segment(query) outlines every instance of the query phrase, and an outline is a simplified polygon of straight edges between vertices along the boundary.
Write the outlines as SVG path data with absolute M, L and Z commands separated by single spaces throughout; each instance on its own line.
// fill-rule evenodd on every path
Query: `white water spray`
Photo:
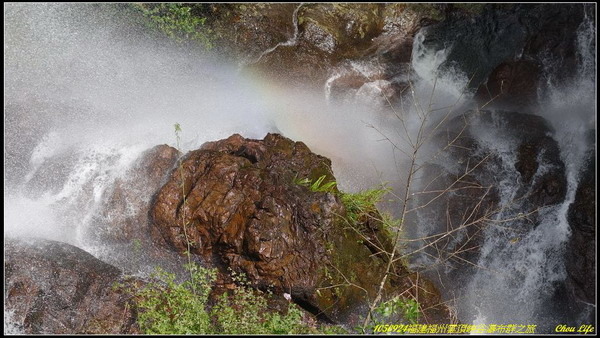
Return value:
M 121 179 L 143 151 L 159 144 L 176 145 L 173 124 L 177 122 L 182 126 L 182 152 L 196 149 L 205 142 L 226 138 L 235 132 L 249 138 L 262 138 L 269 132 L 279 132 L 292 139 L 305 142 L 314 152 L 331 157 L 342 188 L 350 190 L 364 189 L 381 181 L 374 168 L 393 167 L 385 156 L 390 147 L 377 141 L 379 136 L 365 125 L 378 125 L 380 121 L 368 105 L 328 105 L 318 87 L 314 92 L 292 88 L 274 88 L 268 83 L 240 75 L 235 66 L 219 64 L 213 56 L 179 51 L 136 36 L 125 34 L 111 16 L 102 16 L 101 11 L 79 4 L 12 4 L 5 6 L 6 28 L 5 32 L 6 102 L 10 108 L 6 113 L 15 126 L 6 129 L 8 164 L 16 173 L 5 184 L 11 188 L 5 192 L 5 236 L 30 235 L 60 239 L 96 253 L 85 238 L 85 230 L 98 212 L 116 180 Z M 297 19 L 298 6 L 294 13 L 294 25 Z M 34 126 L 29 120 L 40 122 Z
M 595 53 L 592 47 L 596 29 L 588 16 L 578 29 L 578 43 L 579 71 L 569 84 L 556 85 L 552 76 L 554 60 L 545 59 L 548 84 L 539 92 L 541 105 L 537 113 L 549 121 L 556 131 L 551 135 L 558 143 L 567 181 L 566 196 L 562 202 L 539 209 L 539 226 L 532 230 L 521 222 L 503 222 L 498 226 L 491 225 L 485 229 L 485 239 L 479 248 L 480 256 L 473 264 L 477 266 L 476 271 L 465 284 L 464 275 L 459 285 L 449 285 L 450 290 L 456 290 L 459 321 L 481 324 L 538 324 L 538 330 L 552 330 L 554 323 L 564 317 L 566 321 L 570 313 L 558 313 L 560 305 L 554 305 L 553 295 L 557 284 L 565 280 L 566 276 L 564 257 L 565 244 L 571 234 L 566 214 L 574 199 L 584 158 L 589 146 L 587 135 L 596 123 L 594 68 Z M 498 221 L 515 217 L 518 212 L 508 205 L 514 203 L 517 191 L 521 188 L 520 175 L 515 169 L 517 149 L 514 140 L 501 126 L 501 120 L 488 125 L 470 125 L 469 131 L 479 144 L 499 158 L 499 166 L 493 170 L 494 186 L 499 189 L 499 205 L 506 209 L 495 216 Z M 433 78 L 442 77 L 443 87 L 451 87 L 454 82 L 456 89 L 463 87 L 465 77 L 438 73 L 438 68 L 445 60 L 447 49 L 437 50 L 428 50 L 422 46 L 423 32 L 416 35 L 413 53 L 413 68 L 424 83 L 431 83 Z M 540 165 L 531 185 L 550 167 L 539 158 Z M 432 264 L 431 259 L 421 256 L 414 264 Z M 421 229 L 426 229 L 430 226 L 427 217 L 422 217 Z M 439 163 L 452 168 L 453 164 Z

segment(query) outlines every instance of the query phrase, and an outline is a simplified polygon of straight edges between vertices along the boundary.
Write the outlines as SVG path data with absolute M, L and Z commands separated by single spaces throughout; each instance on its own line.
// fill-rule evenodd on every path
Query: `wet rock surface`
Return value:
M 324 320 L 339 322 L 357 321 L 360 308 L 366 306 L 367 297 L 372 300 L 385 271 L 386 261 L 385 254 L 372 252 L 355 230 L 343 225 L 345 208 L 334 191 L 316 192 L 295 182 L 306 177 L 313 182 L 324 175 L 324 183 L 334 180 L 329 159 L 312 153 L 302 142 L 296 142 L 276 134 L 268 134 L 264 140 L 253 140 L 234 135 L 225 140 L 205 144 L 198 150 L 188 153 L 177 170 L 173 171 L 169 180 L 159 192 L 150 212 L 156 229 L 177 252 L 187 252 L 189 239 L 191 252 L 202 257 L 224 271 L 230 269 L 238 273 L 244 273 L 254 287 L 292 294 L 294 301 Z M 406 284 L 407 272 L 399 264 L 396 268 L 397 277 L 387 281 L 384 297 L 400 291 L 394 287 Z M 377 236 L 376 225 L 363 225 L 374 232 L 371 236 Z
M 523 198 L 528 200 L 529 204 L 535 207 L 542 207 L 556 204 L 562 202 L 565 198 L 567 187 L 564 164 L 561 159 L 558 144 L 552 137 L 554 131 L 542 116 L 514 113 L 503 114 L 512 133 L 520 139 L 517 149 L 517 157 L 515 167 L 521 175 L 521 179 Z
M 557 142 L 552 139 L 552 130 L 543 117 L 507 111 L 479 111 L 462 114 L 449 121 L 436 137 L 439 149 L 446 149 L 438 155 L 438 161 L 429 164 L 426 168 L 427 181 L 417 200 L 417 217 L 430 223 L 432 227 L 425 235 L 437 235 L 430 240 L 428 251 L 433 256 L 446 261 L 459 268 L 454 275 L 450 272 L 449 277 L 461 279 L 465 271 L 474 267 L 480 256 L 480 249 L 485 239 L 485 229 L 500 215 L 502 219 L 513 219 L 515 230 L 526 232 L 540 225 L 538 210 L 563 202 L 566 195 L 567 185 L 564 164 L 561 159 Z M 507 184 L 513 185 L 516 192 L 509 208 L 499 209 L 501 194 L 500 187 Z M 514 181 L 501 183 L 498 177 L 514 177 Z M 518 235 L 506 239 L 507 244 L 518 240 Z M 503 144 L 499 149 L 494 147 Z
M 534 108 L 538 104 L 537 98 L 541 75 L 541 67 L 535 62 L 528 60 L 517 60 L 519 61 L 504 62 L 497 66 L 488 77 L 487 81 L 478 88 L 476 95 L 476 99 L 480 105 L 491 104 L 492 106 L 508 110 L 526 110 Z
M 494 169 L 501 160 L 493 153 L 482 151 L 482 146 L 471 132 L 470 127 L 479 117 L 470 112 L 453 118 L 435 137 L 437 159 L 424 167 L 426 180 L 424 180 L 413 205 L 415 211 L 410 215 L 416 224 L 430 224 L 429 229 L 425 230 L 422 236 L 431 238 L 418 245 L 425 246 L 428 253 L 448 265 L 460 268 L 455 270 L 456 274 L 449 273 L 450 278 L 459 278 L 478 260 L 480 247 L 484 242 L 484 230 L 488 219 L 496 212 L 499 201 L 499 192 L 493 181 L 489 180 L 489 171 Z
M 348 60 L 368 60 L 376 57 L 386 76 L 386 80 L 391 81 L 395 74 L 392 70 L 399 64 L 410 62 L 413 39 L 415 34 L 422 25 L 433 22 L 424 19 L 440 12 L 432 6 L 397 4 L 317 4 L 268 4 L 218 5 L 214 6 L 213 12 L 220 13 L 220 20 L 216 22 L 215 30 L 219 32 L 223 45 L 230 46 L 234 54 L 238 54 L 249 71 L 274 81 L 297 85 L 305 85 L 309 84 L 322 86 L 331 75 L 331 69 L 339 66 L 341 62 Z
M 143 153 L 127 172 L 120 178 L 116 179 L 114 185 L 108 195 L 104 206 L 100 207 L 101 212 L 94 220 L 95 225 L 90 231 L 90 235 L 98 240 L 110 242 L 129 242 L 135 239 L 146 238 L 149 232 L 148 212 L 152 197 L 165 182 L 169 172 L 174 166 L 180 154 L 175 148 L 165 145 L 160 145 L 152 148 Z
M 595 159 L 595 149 L 591 149 L 588 153 L 580 178 L 574 201 L 570 206 L 568 212 L 568 219 L 571 230 L 571 237 L 567 244 L 566 267 L 568 276 L 567 281 L 568 287 L 575 302 L 584 302 L 590 304 L 595 304 L 596 257 L 595 259 L 596 232 L 596 207 L 595 202 L 596 198 L 595 187 L 596 174 Z
M 135 323 L 135 314 L 129 306 L 127 296 L 113 289 L 114 282 L 123 282 L 123 277 L 118 269 L 100 261 L 81 249 L 59 242 L 37 239 L 9 239 L 5 244 L 5 310 L 12 311 L 12 320 L 18 324 L 23 332 L 29 334 L 117 334 L 138 333 Z
M 576 4 L 489 4 L 475 9 L 479 14 L 466 18 L 463 11 L 453 8 L 449 8 L 446 19 L 430 27 L 425 45 L 437 49 L 444 49 L 451 42 L 452 46 L 442 67 L 449 68 L 459 64 L 462 72 L 471 78 L 470 86 L 475 89 L 486 81 L 495 68 L 497 72 L 503 69 L 498 67 L 505 62 L 517 62 L 512 66 L 522 66 L 531 61 L 537 64 L 552 62 L 556 67 L 549 71 L 556 76 L 558 81 L 564 81 L 576 74 L 577 60 L 576 50 L 577 30 L 585 14 L 586 7 Z M 530 70 L 516 75 L 512 80 L 513 84 L 525 84 L 529 82 Z M 515 92 L 519 98 L 523 94 Z

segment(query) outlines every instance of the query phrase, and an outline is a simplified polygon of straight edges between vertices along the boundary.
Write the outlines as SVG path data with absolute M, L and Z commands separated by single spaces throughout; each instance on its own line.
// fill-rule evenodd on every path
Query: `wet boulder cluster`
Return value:
M 138 183 L 125 184 L 126 180 L 118 181 L 114 189 L 107 193 L 106 208 L 99 215 L 104 221 L 89 233 L 92 238 L 120 244 L 140 238 L 139 247 L 147 258 L 154 257 L 157 261 L 174 254 L 183 257 L 188 248 L 195 260 L 220 271 L 220 285 L 232 282 L 228 275 L 243 273 L 254 288 L 271 291 L 276 295 L 290 294 L 293 301 L 321 320 L 336 323 L 359 323 L 363 310 L 376 295 L 388 263 L 386 251 L 392 250 L 391 244 L 380 231 L 382 225 L 365 217 L 360 224 L 349 224 L 337 188 L 319 192 L 300 182 L 305 179 L 313 182 L 323 177 L 323 183 L 334 181 L 330 160 L 311 152 L 307 146 L 276 134 L 269 134 L 262 140 L 246 139 L 237 134 L 220 141 L 207 143 L 176 161 L 178 151 L 167 146 L 156 147 L 144 153 L 132 168 Z M 7 248 L 7 302 L 14 311 L 16 321 L 23 323 L 25 332 L 36 333 L 62 332 L 66 333 L 135 332 L 129 298 L 110 286 L 126 277 L 121 271 L 68 244 L 49 241 L 31 243 L 16 241 Z M 433 284 L 409 271 L 401 264 L 393 264 L 393 277 L 388 278 L 383 290 L 384 299 L 400 294 L 411 295 L 427 306 L 422 319 L 428 322 L 446 322 L 449 314 Z M 381 238 L 378 249 L 365 243 L 365 238 Z M 135 213 L 127 213 L 125 204 L 141 208 Z M 157 189 L 150 199 L 146 198 L 148 188 Z M 106 212 L 117 212 L 121 217 L 107 217 Z M 36 262 L 33 271 L 27 262 Z M 78 306 L 90 308 L 79 312 Z

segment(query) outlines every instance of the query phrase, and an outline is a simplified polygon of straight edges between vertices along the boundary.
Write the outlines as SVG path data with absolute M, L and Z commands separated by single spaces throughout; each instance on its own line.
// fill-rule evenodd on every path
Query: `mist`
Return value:
M 5 13 L 5 213 L 6 235 L 36 235 L 78 243 L 80 225 L 68 224 L 85 222 L 106 189 L 145 150 L 160 144 L 177 145 L 173 124 L 179 123 L 182 129 L 180 149 L 184 152 L 196 149 L 205 142 L 222 139 L 236 133 L 248 138 L 262 138 L 272 131 L 307 144 L 312 151 L 332 159 L 334 172 L 341 188 L 348 191 L 359 191 L 383 182 L 396 181 L 401 174 L 401 168 L 391 143 L 382 139 L 382 134 L 393 135 L 400 121 L 382 107 L 368 102 L 339 102 L 326 97 L 324 88 L 281 87 L 247 73 L 235 62 L 219 62 L 228 58 L 196 48 L 174 45 L 170 42 L 148 38 L 141 31 L 96 5 L 66 4 L 6 4 Z M 64 209 L 68 204 L 79 211 Z M 54 170 L 39 170 L 47 166 Z

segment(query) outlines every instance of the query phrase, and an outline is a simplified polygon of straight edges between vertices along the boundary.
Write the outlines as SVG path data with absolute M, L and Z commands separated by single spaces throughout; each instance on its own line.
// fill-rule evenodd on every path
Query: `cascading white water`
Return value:
M 466 89 L 469 79 L 467 75 L 455 68 L 446 69 L 443 73 L 440 69 L 440 66 L 447 61 L 447 57 L 453 48 L 452 44 L 444 48 L 437 50 L 425 47 L 423 43 L 427 32 L 427 28 L 423 28 L 415 35 L 412 56 L 412 67 L 419 79 L 415 81 L 421 84 L 420 92 L 424 95 L 432 90 L 434 83 L 437 89 L 434 94 L 438 101 L 448 103 L 452 103 L 458 97 L 469 94 Z
M 237 132 L 248 138 L 263 138 L 267 132 L 280 132 L 287 137 L 304 142 L 315 152 L 332 158 L 341 188 L 352 190 L 367 188 L 381 181 L 375 168 L 393 167 L 384 155 L 389 149 L 366 124 L 379 125 L 379 119 L 368 105 L 329 105 L 320 92 L 301 91 L 296 88 L 272 88 L 268 83 L 242 76 L 234 65 L 220 64 L 214 56 L 166 47 L 131 34 L 124 34 L 115 19 L 90 6 L 75 4 L 12 4 L 5 7 L 5 68 L 5 98 L 7 119 L 12 123 L 5 131 L 7 166 L 13 174 L 5 183 L 5 236 L 35 236 L 64 241 L 78 246 L 109 262 L 111 253 L 89 242 L 85 233 L 118 178 L 127 180 L 128 170 L 143 151 L 160 144 L 176 145 L 173 123 L 180 123 L 183 152 L 196 149 L 205 142 L 225 138 Z
M 513 206 L 517 192 L 521 188 L 520 175 L 515 168 L 517 150 L 514 138 L 500 127 L 501 120 L 487 124 L 475 123 L 469 127 L 469 132 L 482 147 L 499 158 L 500 162 L 494 169 L 494 186 L 499 189 L 499 203 L 503 211 L 494 216 L 497 221 L 502 221 L 499 226 L 492 225 L 485 228 L 484 242 L 479 249 L 480 255 L 477 262 L 472 262 L 477 267 L 471 277 L 462 276 L 457 285 L 445 285 L 453 292 L 444 298 L 455 302 L 459 320 L 466 323 L 504 325 L 508 324 L 537 325 L 537 332 L 553 332 L 555 325 L 576 319 L 552 299 L 557 283 L 564 281 L 566 277 L 564 258 L 566 242 L 571 233 L 566 214 L 574 199 L 582 164 L 589 146 L 587 136 L 589 131 L 595 128 L 595 53 L 593 49 L 595 30 L 591 17 L 587 16 L 577 32 L 579 71 L 570 83 L 557 85 L 553 76 L 552 60 L 545 60 L 545 77 L 548 83 L 540 89 L 539 96 L 540 106 L 536 113 L 548 120 L 556 131 L 551 135 L 558 143 L 561 159 L 566 166 L 567 191 L 563 202 L 539 209 L 539 226 L 532 230 L 521 221 L 503 222 L 521 215 L 528 210 L 515 210 Z M 456 76 L 452 70 L 445 74 L 435 73 L 439 65 L 444 62 L 447 49 L 438 50 L 425 48 L 422 44 L 423 36 L 422 30 L 416 37 L 413 52 L 413 67 L 424 82 L 431 82 L 431 77 L 440 76 L 444 79 L 437 82 L 444 87 L 453 86 L 458 91 L 464 84 L 464 77 Z M 429 234 L 428 230 L 432 225 L 425 215 L 421 215 L 417 237 Z M 431 257 L 421 256 L 414 260 L 415 267 L 434 263 Z M 549 169 L 543 161 L 533 181 Z M 456 165 L 440 163 L 450 168 Z

